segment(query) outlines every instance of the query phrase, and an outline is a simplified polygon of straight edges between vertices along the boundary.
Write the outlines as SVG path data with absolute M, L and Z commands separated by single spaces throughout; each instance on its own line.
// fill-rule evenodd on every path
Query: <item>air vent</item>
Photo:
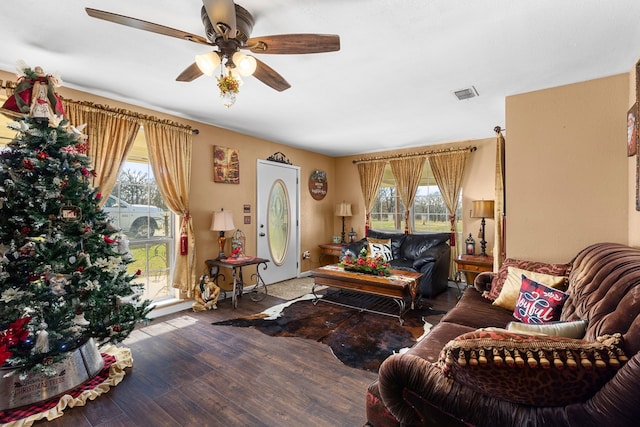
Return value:
M 470 86 L 472 87 L 457 90 L 453 92 L 456 97 L 460 100 L 464 100 L 479 96 L 478 92 L 474 86 Z

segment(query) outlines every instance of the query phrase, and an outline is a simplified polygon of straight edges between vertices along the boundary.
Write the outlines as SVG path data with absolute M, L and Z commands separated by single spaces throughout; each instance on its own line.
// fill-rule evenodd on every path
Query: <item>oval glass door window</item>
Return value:
M 276 266 L 282 265 L 285 261 L 288 250 L 290 234 L 290 201 L 285 184 L 282 180 L 276 180 L 273 185 L 269 195 L 267 216 L 268 228 L 268 244 L 272 260 Z

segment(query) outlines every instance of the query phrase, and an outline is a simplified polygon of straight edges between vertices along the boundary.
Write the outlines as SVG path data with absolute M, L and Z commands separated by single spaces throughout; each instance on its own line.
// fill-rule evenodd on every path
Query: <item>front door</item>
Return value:
M 257 255 L 270 261 L 265 270 L 260 270 L 261 275 L 266 284 L 270 284 L 299 276 L 298 256 L 299 250 L 299 176 L 300 168 L 271 161 L 257 160 Z

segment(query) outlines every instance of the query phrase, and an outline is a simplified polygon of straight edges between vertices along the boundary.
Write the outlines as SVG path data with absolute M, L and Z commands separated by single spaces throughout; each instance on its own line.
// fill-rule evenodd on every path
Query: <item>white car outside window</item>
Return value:
M 156 206 L 128 203 L 110 194 L 103 207 L 104 211 L 108 213 L 117 227 L 121 229 L 132 238 L 142 238 L 153 237 L 156 231 L 163 229 L 165 220 L 167 216 L 165 211 Z

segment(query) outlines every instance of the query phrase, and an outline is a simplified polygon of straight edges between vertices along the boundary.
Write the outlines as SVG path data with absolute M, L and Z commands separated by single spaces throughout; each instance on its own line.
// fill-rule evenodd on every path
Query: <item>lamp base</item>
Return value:
M 226 240 L 226 238 L 224 234 L 224 231 L 220 231 L 220 235 L 218 239 L 219 251 L 218 259 L 221 259 L 226 258 L 224 251 Z
M 488 255 L 486 252 L 486 245 L 487 243 L 485 239 L 485 224 L 486 226 L 485 218 L 482 218 L 481 223 L 481 239 L 480 243 L 481 247 L 481 253 L 478 255 L 487 257 Z

